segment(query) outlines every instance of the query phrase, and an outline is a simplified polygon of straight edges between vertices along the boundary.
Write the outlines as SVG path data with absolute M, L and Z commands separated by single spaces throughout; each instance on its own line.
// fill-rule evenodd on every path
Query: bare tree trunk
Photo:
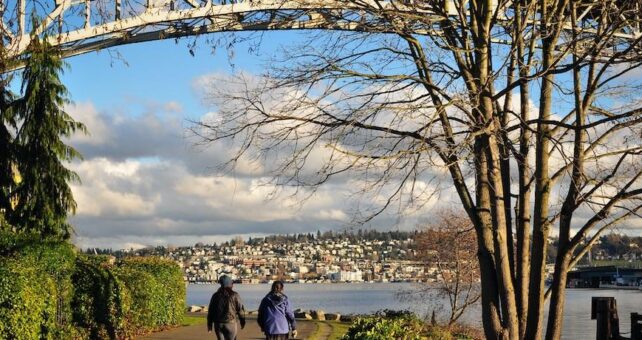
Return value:
M 577 207 L 577 201 L 584 183 L 584 165 L 586 133 L 582 128 L 586 120 L 586 110 L 593 97 L 594 64 L 592 62 L 586 75 L 588 76 L 586 93 L 582 95 L 582 76 L 581 69 L 577 66 L 573 71 L 573 87 L 575 110 L 575 121 L 574 142 L 571 178 L 566 197 L 561 207 L 558 238 L 559 240 L 558 253 L 556 257 L 555 272 L 551 289 L 552 290 L 547 327 L 546 339 L 560 339 L 563 322 L 563 314 L 567 276 L 567 272 L 571 269 L 570 264 L 575 247 L 570 244 L 570 232 L 573 215 Z M 575 4 L 571 2 L 571 20 L 576 21 L 576 11 Z M 573 34 L 574 50 L 577 50 L 577 33 L 574 29 Z M 577 54 L 573 54 L 573 63 L 578 63 Z
M 551 73 L 542 78 L 542 86 L 540 96 L 539 119 L 537 126 L 536 153 L 535 186 L 535 202 L 534 209 L 532 253 L 527 324 L 525 336 L 529 339 L 541 339 L 541 331 L 544 297 L 544 278 L 547 248 L 550 223 L 548 219 L 550 187 L 549 166 L 549 147 L 550 129 L 548 125 L 542 121 L 549 119 L 552 102 L 552 90 L 554 77 Z M 550 67 L 552 60 L 552 45 L 544 46 L 543 68 Z
M 563 254 L 559 253 L 555 267 L 555 273 L 551 287 L 552 291 L 550 302 L 549 313 L 546 336 L 546 340 L 553 340 L 560 339 L 563 320 L 563 312 L 565 300 L 565 292 L 570 259 L 566 252 Z
M 540 29 L 542 36 L 541 42 L 542 68 L 544 72 L 540 93 L 539 113 L 537 127 L 535 177 L 535 195 L 531 270 L 529 290 L 529 305 L 525 337 L 529 339 L 541 339 L 542 318 L 542 312 L 544 301 L 544 275 L 546 271 L 546 257 L 548 245 L 548 239 L 551 223 L 549 216 L 549 199 L 552 183 L 549 173 L 549 166 L 551 129 L 546 121 L 550 120 L 555 75 L 551 72 L 556 63 L 554 54 L 556 45 L 562 26 L 565 11 L 567 11 L 567 1 L 562 0 L 554 2 L 544 1 L 539 2 L 541 16 Z
M 492 231 L 494 263 L 499 287 L 499 296 L 502 309 L 502 323 L 504 330 L 503 339 L 518 339 L 518 321 L 513 282 L 512 268 L 510 260 L 513 257 L 509 254 L 507 233 L 510 229 L 507 224 L 506 216 L 504 192 L 501 171 L 500 150 L 497 137 L 501 136 L 500 129 L 501 122 L 495 113 L 492 91 L 490 36 L 491 26 L 494 8 L 491 0 L 487 0 L 479 3 L 477 20 L 473 17 L 472 26 L 476 26 L 476 31 L 475 69 L 473 73 L 477 73 L 478 88 L 480 92 L 477 107 L 474 111 L 478 117 L 480 124 L 480 128 L 488 128 L 478 137 L 476 143 L 482 148 L 477 155 L 480 166 L 480 170 L 483 174 L 478 183 L 480 195 L 479 209 L 482 224 Z
M 482 141 L 478 138 L 475 142 L 477 177 L 477 212 L 479 224 L 476 226 L 479 250 L 480 270 L 480 274 L 482 285 L 482 317 L 485 333 L 487 339 L 504 339 L 504 327 L 500 315 L 501 307 L 500 309 L 499 275 L 495 261 L 494 239 L 492 222 L 490 196 L 490 191 L 488 179 L 488 165 Z
M 526 57 L 525 42 L 522 33 L 525 28 L 526 14 L 519 1 L 516 5 L 516 30 L 514 34 L 515 44 L 517 48 L 517 58 L 519 65 L 520 117 L 520 126 L 519 149 L 515 156 L 518 172 L 518 189 L 516 225 L 516 289 L 519 323 L 519 335 L 521 339 L 525 338 L 528 310 L 530 273 L 530 253 L 531 184 L 531 175 L 529 160 L 529 156 L 531 133 L 526 123 L 530 118 L 530 111 L 529 98 L 530 94 L 528 77 L 531 60 L 530 56 Z
M 500 171 L 499 151 L 497 145 L 497 139 L 492 135 L 487 138 L 489 151 L 488 149 L 489 164 L 493 164 L 489 171 L 489 179 L 492 184 L 493 190 L 492 190 L 494 206 L 492 209 L 495 228 L 496 252 L 496 264 L 497 266 L 504 319 L 504 326 L 508 332 L 506 338 L 513 339 L 518 339 L 519 331 L 519 326 L 511 266 L 509 252 L 513 251 L 508 249 L 507 242 L 508 225 L 505 216 L 504 201 L 502 197 L 503 193 Z
M 511 209 L 512 205 L 511 192 L 511 177 L 510 148 L 509 146 L 511 142 L 506 129 L 509 123 L 508 119 L 513 97 L 510 91 L 505 97 L 504 105 L 501 111 L 501 123 L 499 129 L 501 136 L 500 154 L 501 164 L 501 173 L 503 192 L 502 191 L 505 219 L 507 227 L 507 245 L 509 253 L 509 260 L 513 285 L 516 285 L 516 280 L 515 243 L 513 235 L 512 220 L 513 219 Z M 511 55 L 510 60 L 510 64 L 507 71 L 507 84 L 512 84 L 515 80 L 515 72 L 517 61 L 516 50 Z M 518 318 L 519 316 L 519 307 L 518 309 Z

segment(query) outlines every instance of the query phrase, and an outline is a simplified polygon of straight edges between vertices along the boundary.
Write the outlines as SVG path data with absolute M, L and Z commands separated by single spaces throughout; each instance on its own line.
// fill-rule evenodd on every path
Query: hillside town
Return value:
M 421 259 L 417 242 L 418 231 L 393 231 L 359 230 L 355 232 L 332 232 L 285 235 L 275 235 L 245 240 L 239 237 L 220 244 L 198 244 L 183 247 L 163 246 L 113 251 L 109 249 L 87 249 L 86 252 L 109 254 L 119 257 L 126 256 L 160 256 L 176 262 L 184 273 L 184 281 L 191 283 L 215 283 L 222 274 L 229 275 L 238 283 L 263 283 L 278 280 L 303 283 L 318 282 L 433 282 L 443 280 L 444 270 L 438 270 L 435 265 Z M 601 237 L 587 257 L 580 261 L 578 268 L 607 265 L 616 260 L 626 261 L 616 263 L 621 267 L 639 268 L 642 237 L 633 237 L 617 234 L 609 234 Z M 554 261 L 557 239 L 551 237 L 548 262 Z M 553 264 L 547 266 L 547 273 L 553 272 Z
M 364 238 L 350 237 L 313 237 L 306 235 L 266 239 L 254 239 L 244 242 L 239 239 L 219 245 L 208 245 L 198 244 L 192 247 L 174 249 L 167 252 L 166 257 L 175 261 L 184 269 L 185 280 L 194 283 L 204 283 L 215 282 L 221 274 L 225 274 L 242 283 L 261 283 L 279 279 L 294 282 L 352 282 L 373 281 L 380 282 L 437 280 L 423 264 L 412 260 L 415 254 L 414 243 L 410 235 L 397 235 L 394 239 L 389 233 L 386 237 L 376 237 L 369 240 Z
M 213 283 L 223 274 L 231 276 L 235 281 L 243 283 L 263 283 L 278 279 L 293 282 L 411 282 L 440 280 L 436 271 L 415 259 L 416 251 L 413 236 L 415 232 L 380 232 L 372 231 L 360 233 L 335 233 L 300 234 L 289 236 L 274 236 L 244 240 L 239 238 L 220 244 L 198 244 L 187 247 L 160 247 L 137 250 L 134 254 L 142 256 L 158 255 L 175 261 L 184 271 L 184 279 L 191 283 Z

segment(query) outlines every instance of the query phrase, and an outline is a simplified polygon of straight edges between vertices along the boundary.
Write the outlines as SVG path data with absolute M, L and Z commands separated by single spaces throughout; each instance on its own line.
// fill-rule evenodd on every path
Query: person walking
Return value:
M 239 294 L 232 290 L 233 282 L 229 276 L 224 275 L 218 280 L 221 286 L 212 296 L 209 305 L 207 319 L 207 323 L 208 333 L 211 333 L 213 328 L 218 340 L 235 340 L 237 336 L 237 325 L 236 320 L 238 319 L 242 330 L 245 326 L 245 309 L 243 305 Z
M 271 291 L 263 298 L 259 307 L 258 316 L 258 323 L 262 331 L 266 336 L 266 340 L 285 340 L 289 339 L 289 334 L 291 329 L 293 338 L 297 337 L 296 323 L 292 309 L 287 296 L 283 293 L 284 285 L 282 281 L 275 281 L 272 285 Z

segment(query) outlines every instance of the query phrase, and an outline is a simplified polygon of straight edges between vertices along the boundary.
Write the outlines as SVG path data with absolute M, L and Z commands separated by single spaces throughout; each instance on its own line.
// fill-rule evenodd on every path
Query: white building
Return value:
M 329 275 L 330 279 L 334 281 L 345 282 L 358 282 L 363 281 L 363 273 L 360 269 L 355 271 L 342 271 L 331 273 Z

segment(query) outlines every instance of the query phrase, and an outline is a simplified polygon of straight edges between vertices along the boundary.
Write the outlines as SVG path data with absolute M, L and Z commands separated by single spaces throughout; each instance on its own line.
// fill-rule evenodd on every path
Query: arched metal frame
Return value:
M 366 0 L 343 1 L 339 0 L 245 0 L 229 3 L 225 0 L 118 0 L 55 0 L 52 5 L 50 0 L 18 0 L 12 8 L 7 8 L 5 0 L 0 0 L 0 12 L 2 19 L 0 29 L 8 56 L 20 56 L 27 48 L 31 34 L 42 35 L 46 33 L 50 43 L 61 48 L 63 56 L 67 57 L 114 46 L 140 42 L 226 31 L 243 31 L 313 29 L 326 29 L 374 32 L 386 32 L 395 31 L 394 23 L 378 21 L 375 14 L 389 11 L 419 13 L 422 17 L 416 31 L 419 34 L 439 34 L 433 23 L 440 21 L 446 15 L 458 15 L 451 0 L 447 0 L 444 7 L 437 11 L 425 4 L 409 0 L 394 1 Z M 612 38 L 631 41 L 642 37 L 642 2 L 634 0 L 639 8 L 635 18 L 631 18 L 632 25 L 621 30 Z M 587 1 L 579 21 L 592 14 L 593 6 Z M 28 18 L 35 14 L 43 19 L 34 27 L 29 27 Z M 510 22 L 510 17 L 501 12 L 498 16 L 500 22 Z M 613 13 L 618 13 L 618 8 L 613 8 Z M 617 1 L 611 5 L 617 7 Z M 569 23 L 569 29 L 575 26 Z

